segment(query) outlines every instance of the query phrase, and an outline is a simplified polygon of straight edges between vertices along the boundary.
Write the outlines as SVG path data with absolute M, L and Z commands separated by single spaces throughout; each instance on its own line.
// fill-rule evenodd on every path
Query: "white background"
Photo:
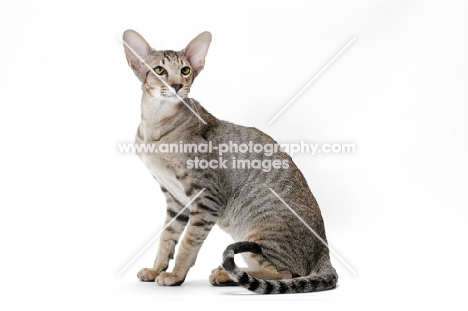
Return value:
M 0 137 L 1 148 L 0 187 L 0 309 L 9 310 L 44 307 L 49 309 L 132 310 L 182 304 L 187 308 L 198 305 L 215 310 L 240 304 L 265 308 L 295 308 L 294 303 L 319 310 L 350 308 L 364 310 L 420 309 L 431 306 L 451 310 L 467 310 L 468 107 L 467 1 L 291 1 L 266 2 L 240 1 L 225 3 L 210 1 L 46 1 L 18 1 L 1 4 Z M 213 288 L 207 281 L 210 270 L 220 264 L 222 251 L 231 240 L 218 229 L 213 230 L 182 287 L 168 288 L 136 281 L 136 271 L 151 265 L 158 245 L 156 241 L 118 277 L 117 273 L 162 229 L 165 203 L 158 187 L 136 155 L 118 153 L 117 143 L 132 142 L 139 119 L 140 85 L 126 63 L 119 36 L 128 28 L 137 30 L 157 49 L 181 49 L 202 30 L 212 31 L 213 40 L 205 65 L 190 94 L 220 119 L 259 128 L 281 142 L 351 142 L 358 146 L 355 155 L 298 155 L 293 158 L 306 177 L 321 206 L 330 245 L 356 272 L 356 276 L 333 255 L 332 260 L 340 276 L 338 289 L 327 292 L 291 295 L 260 296 L 239 288 Z M 356 40 L 272 125 L 266 123 L 355 36 Z

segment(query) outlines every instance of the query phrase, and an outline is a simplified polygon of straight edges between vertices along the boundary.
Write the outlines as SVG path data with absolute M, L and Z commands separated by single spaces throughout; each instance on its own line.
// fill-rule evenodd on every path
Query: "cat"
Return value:
M 197 255 L 205 239 L 215 224 L 232 236 L 235 242 L 227 247 L 223 255 L 222 265 L 212 270 L 209 280 L 213 286 L 238 285 L 260 294 L 311 292 L 336 288 L 338 276 L 330 261 L 323 220 L 319 207 L 303 175 L 288 155 L 280 149 L 273 153 L 245 152 L 235 148 L 231 148 L 221 155 L 218 151 L 208 152 L 136 152 L 159 184 L 167 202 L 166 229 L 162 232 L 153 268 L 142 268 L 137 275 L 141 281 L 153 281 L 160 285 L 177 286 L 183 283 L 189 270 L 195 263 Z M 142 84 L 141 121 L 136 133 L 135 144 L 151 144 L 159 148 L 170 144 L 198 146 L 209 144 L 215 146 L 265 145 L 278 145 L 271 137 L 255 128 L 242 126 L 218 119 L 211 114 L 197 101 L 188 97 L 193 82 L 204 68 L 205 60 L 212 38 L 210 32 L 203 32 L 196 37 L 181 51 L 155 50 L 135 30 L 128 30 L 123 33 L 124 50 L 129 65 Z M 249 268 L 241 269 L 234 262 L 235 253 L 242 253 Z M 172 272 L 166 271 L 184 230 Z M 291 212 L 279 198 L 289 205 L 310 227 L 314 232 L 305 226 L 298 217 Z M 256 168 L 253 163 L 259 164 L 270 163 L 270 170 Z M 196 163 L 205 163 L 205 167 L 196 167 Z

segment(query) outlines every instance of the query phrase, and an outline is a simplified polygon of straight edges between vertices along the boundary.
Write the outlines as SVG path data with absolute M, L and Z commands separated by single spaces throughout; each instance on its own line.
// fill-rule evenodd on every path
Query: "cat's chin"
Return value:
M 173 96 L 161 96 L 157 98 L 155 98 L 159 101 L 169 104 L 175 104 L 181 102 L 181 97 L 184 101 L 188 98 L 184 96 L 184 97 L 172 95 Z
M 180 101 L 180 98 L 185 99 L 187 98 L 188 94 L 189 93 L 183 92 L 183 94 L 178 93 L 176 96 L 174 93 L 166 94 L 161 94 L 161 97 L 164 98 L 169 99 L 171 98 L 176 99 Z

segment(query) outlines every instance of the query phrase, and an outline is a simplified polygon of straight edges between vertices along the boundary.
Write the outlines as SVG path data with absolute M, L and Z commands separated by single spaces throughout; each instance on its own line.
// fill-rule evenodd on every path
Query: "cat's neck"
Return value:
M 139 139 L 146 142 L 153 141 L 159 141 L 164 137 L 168 138 L 167 133 L 175 133 L 174 128 L 178 128 L 178 133 L 187 132 L 192 137 L 199 135 L 203 136 L 206 131 L 217 126 L 220 121 L 206 111 L 196 100 L 186 98 L 183 104 L 180 100 L 161 98 L 145 97 L 144 94 L 141 105 L 141 120 L 139 128 Z
M 144 94 L 141 103 L 141 122 L 149 126 L 158 126 L 161 122 L 165 122 L 172 117 L 176 116 L 180 111 L 182 104 L 180 100 L 175 98 L 169 98 L 159 97 L 155 98 Z
M 144 141 L 158 141 L 168 132 L 172 131 L 173 128 L 177 126 L 178 122 L 185 112 L 181 101 L 174 98 L 167 98 L 161 97 L 155 98 L 144 94 L 141 103 L 141 119 L 139 129 L 140 139 Z

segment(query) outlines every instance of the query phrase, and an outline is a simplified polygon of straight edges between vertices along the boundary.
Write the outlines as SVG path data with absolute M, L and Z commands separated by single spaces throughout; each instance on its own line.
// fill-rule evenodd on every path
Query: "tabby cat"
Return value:
M 240 126 L 216 118 L 201 106 L 199 102 L 188 97 L 192 83 L 204 67 L 205 59 L 211 40 L 211 34 L 207 32 L 200 33 L 181 51 L 155 50 L 136 31 L 128 30 L 123 33 L 124 50 L 129 65 L 142 84 L 141 121 L 136 134 L 136 144 L 152 144 L 158 148 L 172 144 L 198 146 L 206 145 L 217 146 L 229 144 L 232 148 L 221 155 L 215 148 L 210 152 L 194 151 L 136 152 L 160 185 L 167 202 L 166 228 L 161 235 L 158 251 L 153 267 L 141 269 L 136 276 L 143 281 L 154 281 L 161 285 L 173 286 L 182 284 L 190 268 L 194 265 L 198 253 L 209 232 L 215 224 L 233 237 L 235 243 L 227 247 L 221 265 L 213 270 L 209 278 L 210 283 L 216 286 L 239 285 L 260 294 L 309 292 L 336 288 L 338 276 L 330 261 L 323 221 L 319 207 L 305 179 L 288 154 L 280 150 L 270 153 L 240 150 L 240 145 L 277 145 L 273 139 L 256 128 Z M 249 268 L 240 269 L 234 262 L 235 253 L 242 253 Z M 167 273 L 168 263 L 174 256 L 175 248 L 184 231 L 172 271 Z M 257 167 L 253 164 L 273 163 L 270 170 Z M 311 228 L 306 227 L 301 221 L 284 203 L 294 210 Z

